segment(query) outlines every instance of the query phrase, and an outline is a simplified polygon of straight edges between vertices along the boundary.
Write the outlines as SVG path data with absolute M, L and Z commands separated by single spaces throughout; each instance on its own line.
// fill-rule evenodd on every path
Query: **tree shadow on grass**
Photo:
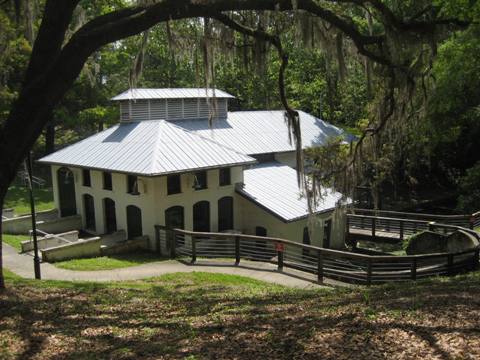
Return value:
M 7 332 L 16 334 L 25 345 L 17 358 L 68 359 L 109 358 L 129 359 L 146 358 L 180 358 L 190 356 L 202 358 L 271 358 L 280 359 L 305 358 L 344 359 L 365 358 L 388 359 L 404 352 L 403 358 L 419 357 L 448 359 L 458 357 L 459 345 L 446 346 L 443 338 L 468 338 L 478 345 L 470 351 L 479 351 L 480 333 L 477 327 L 479 287 L 468 281 L 460 287 L 451 281 L 400 287 L 389 286 L 367 289 L 344 289 L 332 291 L 300 291 L 265 287 L 256 289 L 222 284 L 197 284 L 188 281 L 166 284 L 159 281 L 142 288 L 115 288 L 106 284 L 84 283 L 65 288 L 35 288 L 27 285 L 10 290 L 0 295 L 0 334 Z M 467 314 L 454 313 L 463 306 L 468 298 L 473 306 Z M 420 298 L 421 304 L 414 305 Z M 2 321 L 10 318 L 16 321 Z

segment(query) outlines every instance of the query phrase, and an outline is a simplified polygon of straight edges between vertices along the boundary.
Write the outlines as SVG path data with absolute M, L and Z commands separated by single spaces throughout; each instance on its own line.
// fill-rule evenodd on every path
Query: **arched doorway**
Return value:
M 59 204 L 60 216 L 63 217 L 75 215 L 77 214 L 76 200 L 75 193 L 75 185 L 73 173 L 71 170 L 65 167 L 63 167 L 57 170 L 57 182 L 59 197 Z
M 181 206 L 174 206 L 165 210 L 165 226 L 169 229 L 184 229 L 184 208 Z M 167 243 L 167 249 L 170 249 L 170 245 L 173 240 L 173 234 L 171 231 L 167 231 L 166 237 Z M 184 244 L 184 240 L 180 242 L 177 242 L 177 246 L 180 246 Z
M 224 197 L 218 200 L 218 231 L 233 230 L 234 226 L 233 197 Z
M 133 205 L 129 205 L 127 208 L 127 227 L 128 239 L 133 239 L 139 237 L 143 235 L 142 222 L 142 216 L 141 209 Z
M 96 231 L 95 209 L 94 204 L 94 197 L 89 194 L 84 194 L 83 196 L 84 208 L 85 228 L 88 230 Z
M 210 232 L 210 203 L 207 201 L 200 201 L 193 205 L 193 231 L 204 232 Z
M 103 202 L 104 202 L 104 210 L 105 228 L 105 232 L 108 234 L 112 233 L 116 231 L 117 231 L 117 227 L 116 214 L 115 203 L 112 199 L 108 198 L 105 198 Z

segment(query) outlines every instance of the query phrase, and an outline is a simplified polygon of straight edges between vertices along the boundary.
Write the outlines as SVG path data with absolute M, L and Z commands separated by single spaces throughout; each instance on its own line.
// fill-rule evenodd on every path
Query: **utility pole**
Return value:
M 25 166 L 27 171 L 27 185 L 29 190 L 32 225 L 32 232 L 34 247 L 34 267 L 35 279 L 41 279 L 40 259 L 38 253 L 37 233 L 36 224 L 36 216 L 34 198 L 33 192 L 32 171 L 32 165 L 31 154 L 29 151 L 25 162 Z

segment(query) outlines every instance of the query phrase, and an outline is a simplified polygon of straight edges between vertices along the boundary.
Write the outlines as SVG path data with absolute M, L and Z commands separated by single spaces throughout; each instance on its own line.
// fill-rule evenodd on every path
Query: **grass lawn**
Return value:
M 31 238 L 27 235 L 17 235 L 3 234 L 2 237 L 4 242 L 10 245 L 19 251 L 21 251 L 21 247 L 20 243 L 23 241 L 28 240 Z
M 21 214 L 25 214 L 30 213 L 30 203 L 29 192 L 25 187 L 21 186 L 11 186 L 8 191 L 5 200 L 4 208 L 13 208 L 16 215 Z M 52 188 L 44 188 L 40 189 L 36 188 L 34 190 L 34 194 L 36 209 L 36 211 L 42 211 L 51 209 L 55 208 L 54 207 Z
M 204 273 L 172 274 L 145 281 L 117 283 L 94 283 L 22 280 L 8 272 L 7 290 L 0 292 L 0 358 L 51 359 L 151 359 L 155 358 L 176 359 L 400 359 L 471 359 L 480 358 L 480 273 L 452 278 L 440 278 L 421 282 L 387 286 L 325 290 L 302 290 L 286 288 L 236 276 Z
M 55 266 L 63 269 L 83 271 L 100 270 L 106 270 L 129 267 L 162 260 L 158 255 L 150 252 L 139 252 L 135 253 L 118 255 L 105 256 L 94 258 L 76 259 L 54 263 Z

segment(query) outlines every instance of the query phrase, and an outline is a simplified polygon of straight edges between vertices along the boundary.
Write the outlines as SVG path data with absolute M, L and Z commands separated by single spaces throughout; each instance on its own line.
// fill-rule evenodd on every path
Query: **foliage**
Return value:
M 460 194 L 458 200 L 457 209 L 462 212 L 467 213 L 472 213 L 476 212 L 480 210 L 480 161 L 474 166 L 466 171 L 466 175 L 461 178 L 459 184 L 459 190 Z
M 0 293 L 0 333 L 2 358 L 36 358 L 49 359 L 65 357 L 72 358 L 205 358 L 233 358 L 242 359 L 263 358 L 288 359 L 301 357 L 330 359 L 403 358 L 434 358 L 440 353 L 447 358 L 475 358 L 480 356 L 480 345 L 476 329 L 479 315 L 477 307 L 464 304 L 473 304 L 480 295 L 479 273 L 456 277 L 365 288 L 360 287 L 313 290 L 292 289 L 231 275 L 198 273 L 165 275 L 151 280 L 119 283 L 69 282 L 24 280 L 7 271 L 8 290 Z
M 129 267 L 164 260 L 157 255 L 151 252 L 134 252 L 136 253 L 106 256 L 93 258 L 75 259 L 58 262 L 54 263 L 55 266 L 64 269 L 79 271 L 85 271 L 108 270 Z

